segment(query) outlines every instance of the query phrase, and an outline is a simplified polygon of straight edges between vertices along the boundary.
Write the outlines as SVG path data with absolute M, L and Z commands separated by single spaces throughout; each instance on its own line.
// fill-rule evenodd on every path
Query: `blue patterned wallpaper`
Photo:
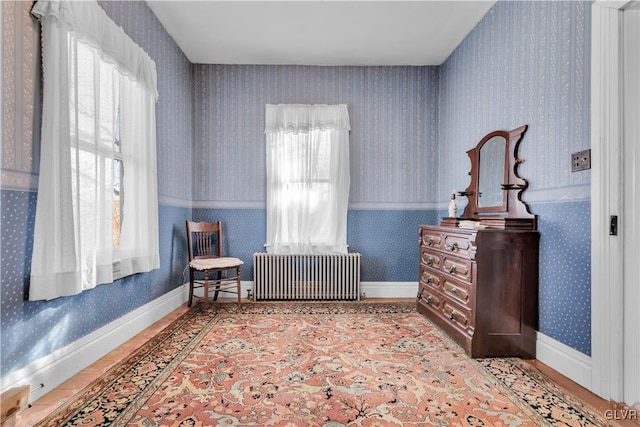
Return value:
M 538 215 L 541 236 L 540 251 L 539 331 L 586 354 L 591 354 L 590 331 L 590 171 L 570 173 L 570 153 L 590 148 L 590 36 L 591 6 L 589 2 L 575 1 L 499 1 L 440 68 L 440 83 L 438 159 L 439 165 L 437 201 L 444 202 L 449 191 L 465 189 L 469 182 L 469 162 L 465 151 L 471 148 L 487 133 L 495 129 L 510 130 L 524 124 L 530 125 L 520 147 L 520 157 L 525 161 L 519 168 L 520 173 L 531 185 L 522 198 L 529 202 L 532 212 Z
M 417 255 L 418 227 L 422 224 L 435 224 L 439 221 L 433 210 L 426 209 L 414 210 L 394 210 L 352 209 L 348 211 L 347 226 L 347 240 L 350 252 L 361 252 L 361 281 L 385 281 L 390 282 L 417 281 L 419 268 Z M 253 281 L 253 253 L 265 251 L 266 227 L 266 213 L 264 209 L 219 209 L 193 208 L 193 219 L 197 221 L 222 221 L 224 229 L 224 244 L 223 251 L 227 254 L 242 259 L 245 263 L 241 270 L 242 280 Z
M 161 268 L 152 272 L 130 276 L 109 285 L 102 285 L 73 297 L 58 298 L 54 300 L 29 302 L 25 300 L 31 265 L 24 260 L 30 260 L 33 241 L 33 226 L 35 215 L 36 192 L 1 190 L 1 233 L 2 281 L 0 289 L 1 306 L 2 360 L 2 376 L 22 367 L 72 342 L 121 317 L 152 300 L 165 294 L 184 282 L 182 271 L 186 257 L 186 244 L 183 231 L 184 221 L 191 213 L 185 208 L 163 206 L 159 207 L 160 248 Z
M 100 2 L 107 12 L 156 61 L 160 99 L 156 106 L 159 187 L 160 269 L 149 273 L 133 275 L 109 285 L 102 285 L 76 296 L 47 301 L 30 302 L 26 300 L 30 270 L 37 183 L 40 115 L 39 107 L 40 78 L 38 25 L 29 13 L 32 2 L 0 2 L 2 25 L 3 130 L 2 139 L 3 154 L 1 204 L 1 260 L 2 270 L 0 322 L 1 336 L 1 376 L 8 374 L 84 336 L 163 295 L 184 283 L 183 272 L 186 256 L 184 221 L 191 216 L 192 96 L 192 66 L 144 2 Z
M 40 129 L 40 109 L 35 107 L 41 104 L 40 72 L 41 62 L 39 53 L 39 23 L 30 16 L 31 2 L 3 1 L 0 5 L 2 24 L 1 28 L 2 32 L 2 147 L 1 180 L 2 188 L 12 188 L 24 190 L 34 190 L 37 186 L 37 173 L 39 169 L 39 146 L 33 141 L 39 141 Z
M 351 123 L 350 143 L 351 183 L 347 241 L 350 251 L 362 253 L 361 276 L 364 281 L 418 281 L 417 233 L 419 224 L 436 222 L 432 204 L 437 184 L 437 119 L 438 69 L 434 67 L 390 67 L 386 66 L 352 67 L 227 65 L 195 65 L 195 128 L 194 184 L 194 218 L 213 220 L 220 219 L 225 223 L 231 254 L 244 259 L 243 278 L 252 281 L 252 253 L 264 251 L 266 228 L 265 210 L 266 188 L 264 118 L 266 104 L 291 103 L 322 104 L 347 104 Z
M 314 66 L 194 65 L 195 110 L 194 201 L 227 202 L 228 207 L 263 206 L 266 198 L 264 116 L 266 103 L 347 104 L 351 123 L 350 145 L 351 151 L 351 205 L 374 203 L 373 208 L 381 208 L 386 204 L 402 208 L 431 201 L 435 195 L 437 166 L 436 162 L 438 71 L 436 67 L 322 67 Z
M 191 200 L 191 173 L 188 167 L 176 168 L 175 164 L 190 165 L 192 153 L 192 89 L 193 79 L 192 66 L 144 2 L 116 1 L 103 1 L 99 3 L 111 18 L 122 27 L 133 40 L 145 49 L 156 63 L 158 78 L 159 102 L 156 104 L 158 175 L 169 179 L 159 180 L 159 194 L 161 201 L 177 201 L 187 205 Z M 36 190 L 39 161 L 40 108 L 33 108 L 41 104 L 41 66 L 38 22 L 30 13 L 32 2 L 24 1 L 0 1 L 2 24 L 2 68 L 3 90 L 2 163 L 1 167 L 2 189 Z
M 574 201 L 536 204 L 533 208 L 539 216 L 539 227 L 541 239 L 540 248 L 540 271 L 541 285 L 539 293 L 539 330 L 544 333 L 586 354 L 590 354 L 591 346 L 591 309 L 590 286 L 591 266 L 590 262 L 591 250 L 590 230 L 591 224 L 590 201 Z
M 519 152 L 524 162 L 519 168 L 521 175 L 529 180 L 530 188 L 525 194 L 525 199 L 538 201 L 567 200 L 589 197 L 590 172 L 570 173 L 570 154 L 590 147 L 590 29 L 591 9 L 589 1 L 499 1 L 440 68 L 439 137 L 438 155 L 440 165 L 456 165 L 456 169 L 441 167 L 439 171 L 437 200 L 445 202 L 451 189 L 462 190 L 468 185 L 469 162 L 466 153 L 487 133 L 497 129 L 511 130 L 523 124 L 529 125 Z

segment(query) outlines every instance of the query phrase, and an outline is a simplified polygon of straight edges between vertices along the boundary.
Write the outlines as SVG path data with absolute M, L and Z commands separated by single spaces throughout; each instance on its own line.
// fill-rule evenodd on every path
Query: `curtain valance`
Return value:
M 267 104 L 265 117 L 266 121 L 265 128 L 265 133 L 279 132 L 296 133 L 314 131 L 337 130 L 341 130 L 350 131 L 350 126 L 347 105 L 342 104 L 338 105 L 327 105 L 279 104 L 277 105 Z
M 114 63 L 120 71 L 147 89 L 157 99 L 158 95 L 157 86 L 157 76 L 155 64 L 145 51 L 139 46 L 125 33 L 123 29 L 113 22 L 95 0 L 74 1 L 62 0 L 39 0 L 34 6 L 31 13 L 42 21 L 50 19 L 66 30 L 73 33 L 79 39 L 100 51 L 104 61 Z

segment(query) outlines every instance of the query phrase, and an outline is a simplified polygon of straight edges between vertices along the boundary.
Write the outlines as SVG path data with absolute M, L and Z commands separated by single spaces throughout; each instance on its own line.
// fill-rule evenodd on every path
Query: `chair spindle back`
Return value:
M 204 258 L 216 258 L 222 256 L 221 248 L 222 234 L 221 225 L 220 221 L 214 223 L 194 222 L 187 220 L 187 232 L 189 255 L 189 260 Z

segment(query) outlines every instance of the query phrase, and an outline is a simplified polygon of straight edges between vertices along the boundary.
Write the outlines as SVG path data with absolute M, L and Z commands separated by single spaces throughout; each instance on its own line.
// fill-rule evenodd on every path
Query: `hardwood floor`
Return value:
M 101 375 L 118 362 L 129 355 L 165 327 L 189 309 L 185 305 L 177 309 L 101 359 L 68 380 L 35 402 L 20 414 L 16 425 L 28 427 L 32 426 L 53 411 L 79 391 Z M 604 414 L 610 414 L 612 419 L 611 425 L 616 425 L 626 427 L 635 427 L 640 426 L 640 413 L 636 413 L 635 420 L 620 420 L 624 415 L 636 409 L 602 399 L 537 360 L 529 360 L 530 363 L 568 391 Z M 376 301 L 392 301 L 390 300 L 376 299 Z
M 635 427 L 640 426 L 640 410 L 636 408 L 631 408 L 626 405 L 620 404 L 616 402 L 604 400 L 578 384 L 567 378 L 538 360 L 529 360 L 528 362 L 558 384 L 567 390 L 573 395 L 590 405 L 611 420 L 611 425 L 626 427 Z
M 20 414 L 20 426 L 32 426 L 54 410 L 121 360 L 129 355 L 185 312 L 189 309 L 186 304 L 178 308 L 137 335 L 90 366 L 86 368 L 53 390 L 34 402 L 31 406 Z

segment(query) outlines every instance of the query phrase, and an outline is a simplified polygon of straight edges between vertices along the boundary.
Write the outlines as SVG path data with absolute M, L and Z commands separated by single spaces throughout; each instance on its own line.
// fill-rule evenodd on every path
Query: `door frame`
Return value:
M 624 305 L 623 357 L 624 361 L 623 382 L 623 390 L 624 402 L 640 409 L 640 327 L 640 310 L 640 285 L 637 281 L 640 277 L 640 248 L 637 243 L 640 239 L 640 171 L 640 89 L 640 82 L 638 78 L 640 71 L 640 1 L 636 0 L 624 12 L 624 82 L 624 103 L 623 168 L 623 193 L 622 201 L 624 221 L 624 244 L 623 248 L 624 270 Z
M 625 397 L 625 380 L 632 381 L 638 377 L 638 372 L 625 371 L 624 361 L 636 348 L 625 347 L 625 339 L 629 340 L 629 326 L 640 320 L 638 310 L 625 310 L 625 288 L 631 289 L 631 278 L 625 274 L 624 256 L 630 261 L 632 255 L 624 252 L 625 234 L 630 231 L 637 234 L 637 228 L 628 227 L 625 223 L 623 198 L 632 198 L 631 203 L 637 205 L 637 195 L 624 193 L 624 69 L 622 49 L 623 45 L 623 11 L 632 1 L 615 1 L 595 0 L 592 4 L 591 99 L 592 176 L 591 195 L 591 256 L 592 266 L 591 300 L 592 378 L 590 390 L 606 399 L 623 402 L 636 398 L 631 396 L 628 389 Z M 618 236 L 609 236 L 610 215 L 618 215 Z M 633 240 L 631 236 L 626 235 L 627 240 Z M 634 256 L 638 256 L 637 247 Z

